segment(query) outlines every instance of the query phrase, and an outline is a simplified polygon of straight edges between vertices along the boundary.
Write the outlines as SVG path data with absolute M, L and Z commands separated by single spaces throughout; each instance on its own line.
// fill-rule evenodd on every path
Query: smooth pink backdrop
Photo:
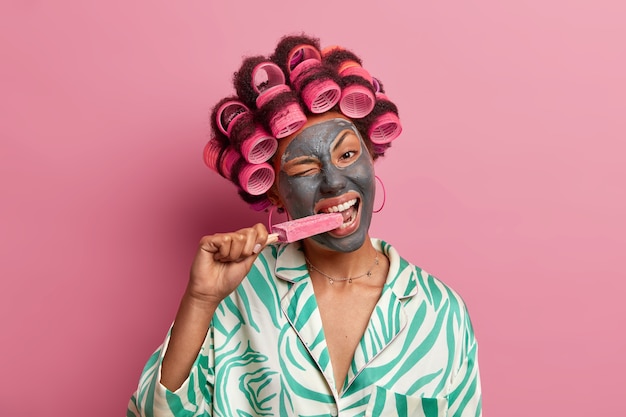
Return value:
M 232 186 L 202 165 L 201 150 L 209 135 L 208 111 L 215 102 L 232 91 L 230 79 L 244 55 L 269 53 L 282 34 L 305 31 L 321 38 L 323 45 L 340 44 L 355 50 L 400 108 L 405 132 L 377 167 L 388 192 L 386 208 L 374 218 L 372 234 L 393 243 L 404 256 L 457 289 L 469 305 L 480 347 L 485 416 L 626 416 L 624 375 L 626 371 L 625 231 L 626 33 L 624 2 L 553 0 L 418 2 L 317 1 L 313 2 L 109 1 L 74 2 L 8 1 L 0 4 L 0 286 L 0 416 L 122 416 L 144 363 L 163 338 L 175 312 L 197 242 L 203 234 L 229 230 L 266 220 L 240 202 Z

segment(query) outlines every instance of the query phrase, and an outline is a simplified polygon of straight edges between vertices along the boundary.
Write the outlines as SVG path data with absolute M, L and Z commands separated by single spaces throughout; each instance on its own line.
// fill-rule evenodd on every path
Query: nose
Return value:
M 322 172 L 323 177 L 322 179 L 322 183 L 320 187 L 320 191 L 324 194 L 330 195 L 335 194 L 344 189 L 347 183 L 345 175 L 338 169 L 334 167 L 325 167 Z

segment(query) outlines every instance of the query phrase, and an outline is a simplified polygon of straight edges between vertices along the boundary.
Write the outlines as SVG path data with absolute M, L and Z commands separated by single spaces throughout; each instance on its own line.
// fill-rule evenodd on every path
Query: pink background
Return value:
M 321 38 L 323 45 L 340 44 L 357 51 L 369 72 L 381 78 L 403 117 L 404 133 L 377 168 L 387 187 L 387 205 L 374 219 L 372 234 L 393 243 L 403 255 L 457 289 L 469 305 L 479 341 L 485 416 L 550 416 L 625 415 L 626 311 L 623 260 L 625 251 L 626 53 L 625 5 L 618 1 L 542 0 L 366 3 L 361 0 L 305 2 L 229 2 L 194 1 L 133 1 L 91 2 L 3 1 L 0 7 L 0 260 L 0 350 L 0 416 L 122 416 L 144 363 L 163 338 L 175 312 L 197 242 L 203 234 L 234 229 L 266 219 L 242 204 L 230 184 L 204 167 L 200 152 L 209 135 L 207 112 L 215 102 L 232 91 L 230 80 L 243 55 L 270 53 L 280 35 L 304 30 Z

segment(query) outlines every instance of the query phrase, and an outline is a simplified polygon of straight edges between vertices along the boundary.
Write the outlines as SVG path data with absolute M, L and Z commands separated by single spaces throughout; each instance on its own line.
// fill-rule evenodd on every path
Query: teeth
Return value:
M 342 212 L 355 205 L 357 201 L 357 199 L 355 198 L 339 205 L 330 207 L 325 209 L 324 211 L 329 213 Z

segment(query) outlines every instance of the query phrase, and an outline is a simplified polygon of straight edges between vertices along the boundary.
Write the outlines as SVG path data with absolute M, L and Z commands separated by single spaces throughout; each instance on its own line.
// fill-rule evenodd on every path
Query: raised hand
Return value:
M 191 267 L 189 282 L 180 304 L 174 324 L 172 328 L 170 341 L 162 363 L 161 383 L 172 391 L 180 387 L 188 376 L 191 368 L 205 338 L 210 322 L 219 303 L 237 288 L 249 271 L 254 261 L 265 245 L 269 243 L 267 230 L 261 223 L 254 226 L 229 233 L 220 233 L 203 237 Z
M 268 242 L 268 233 L 264 225 L 259 223 L 251 227 L 228 233 L 219 233 L 204 237 L 200 240 L 199 247 L 191 268 L 188 289 L 189 295 L 202 301 L 218 303 L 233 292 L 247 274 L 259 253 Z

